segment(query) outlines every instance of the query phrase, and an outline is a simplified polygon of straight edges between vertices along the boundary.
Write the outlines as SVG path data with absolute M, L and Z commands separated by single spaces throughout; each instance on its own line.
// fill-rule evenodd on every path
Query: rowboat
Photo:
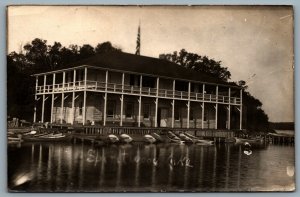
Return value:
M 151 144 L 156 142 L 157 140 L 152 136 L 148 134 L 144 135 L 144 138 L 146 142 L 151 143 Z
M 200 139 L 197 137 L 188 133 L 185 133 L 183 134 L 190 138 L 193 142 L 193 143 L 197 143 L 199 145 L 213 145 L 214 143 L 213 141 L 209 140 Z
M 119 142 L 119 138 L 115 135 L 111 134 L 110 135 L 109 134 L 107 138 L 110 143 L 115 143 Z
M 120 137 L 120 141 L 127 143 L 129 143 L 133 141 L 132 137 L 128 136 L 130 135 L 125 134 L 121 134 Z
M 167 136 L 167 137 L 170 141 L 171 142 L 182 144 L 184 144 L 185 141 L 181 140 L 180 138 L 170 131 L 168 131 Z
M 180 133 L 179 135 L 180 139 L 184 141 L 186 143 L 195 143 L 195 140 L 194 140 L 185 134 L 184 133 Z
M 163 142 L 164 140 L 160 135 L 154 132 L 153 134 L 152 132 L 152 136 L 156 139 L 157 142 Z
M 67 141 L 71 139 L 71 136 L 60 133 L 58 134 L 40 134 L 36 136 L 37 135 L 31 136 L 23 136 L 23 140 L 25 141 L 40 142 L 44 141 L 45 142 L 50 142 L 63 141 Z
M 261 143 L 263 142 L 262 138 L 251 138 L 247 139 L 245 138 L 241 138 L 235 137 L 235 143 L 238 144 L 242 144 L 246 143 L 246 142 L 251 144 L 255 143 L 258 144 L 256 143 Z

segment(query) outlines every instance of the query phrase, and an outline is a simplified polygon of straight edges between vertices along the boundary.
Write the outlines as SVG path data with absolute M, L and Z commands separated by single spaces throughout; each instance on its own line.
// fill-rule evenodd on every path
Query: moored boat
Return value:
M 110 135 L 109 134 L 107 138 L 110 143 L 115 143 L 119 142 L 119 138 L 115 135 L 111 134 Z
M 156 142 L 157 140 L 152 136 L 148 134 L 144 135 L 144 138 L 146 142 L 151 143 L 151 144 Z
M 213 145 L 214 143 L 214 142 L 210 140 L 200 139 L 197 137 L 193 135 L 188 133 L 185 133 L 183 134 L 190 138 L 193 142 L 193 143 L 197 143 L 199 145 Z
M 263 141 L 263 139 L 261 138 L 248 138 L 250 139 L 245 138 L 241 138 L 235 137 L 235 143 L 238 144 L 246 143 L 246 142 L 251 144 L 256 143 L 256 144 L 264 142 Z
M 121 134 L 120 137 L 120 141 L 127 143 L 129 143 L 133 141 L 132 137 L 128 136 L 130 135 L 125 134 Z
M 172 132 L 170 130 L 169 132 L 168 130 L 167 137 L 170 141 L 171 142 L 182 144 L 184 144 L 185 141 L 182 140 Z
M 184 133 L 180 133 L 179 135 L 180 139 L 184 141 L 186 143 L 195 143 L 195 140 L 194 140 L 185 134 Z
M 56 134 L 41 134 L 30 136 L 23 136 L 23 140 L 25 141 L 40 142 L 44 141 L 47 142 L 65 141 L 67 141 L 71 139 L 71 136 L 69 135 L 67 135 L 60 133 Z

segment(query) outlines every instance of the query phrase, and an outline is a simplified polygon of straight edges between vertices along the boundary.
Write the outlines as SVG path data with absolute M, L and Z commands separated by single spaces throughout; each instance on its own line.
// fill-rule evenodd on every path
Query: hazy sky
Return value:
M 9 7 L 8 18 L 8 52 L 19 51 L 22 46 L 36 38 L 46 39 L 50 45 L 55 41 L 61 42 L 63 46 L 88 44 L 94 46 L 98 43 L 109 41 L 116 46 L 120 47 L 124 52 L 135 53 L 138 23 L 141 21 L 141 55 L 157 57 L 162 53 L 169 53 L 183 48 L 190 52 L 205 55 L 216 60 L 221 60 L 224 66 L 228 67 L 232 75 L 232 81 L 244 80 L 248 83 L 250 93 L 262 101 L 265 112 L 269 115 L 270 121 L 294 121 L 293 64 L 293 13 L 291 7 L 264 7 L 214 6 L 180 7 L 176 6 L 162 7 L 112 7 L 90 6 L 35 6 Z

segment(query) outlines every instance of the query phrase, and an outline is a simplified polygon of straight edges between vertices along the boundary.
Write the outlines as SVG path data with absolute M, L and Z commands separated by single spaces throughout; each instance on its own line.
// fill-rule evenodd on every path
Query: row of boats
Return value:
M 166 135 L 160 135 L 156 133 L 155 132 L 151 134 L 147 134 L 143 136 L 144 141 L 151 144 L 164 142 L 182 144 L 187 144 L 191 143 L 194 144 L 213 145 L 214 143 L 213 141 L 200 139 L 197 137 L 187 133 L 181 133 L 177 135 L 170 131 L 168 131 Z M 117 135 L 111 134 L 109 134 L 107 139 L 112 143 L 116 143 L 121 142 L 129 143 L 133 141 L 133 138 L 127 134 L 122 134 L 118 137 Z
M 150 144 L 157 143 L 165 143 L 188 144 L 209 145 L 213 145 L 214 141 L 203 139 L 195 136 L 187 132 L 183 132 L 176 134 L 171 131 L 167 131 L 169 132 L 159 134 L 155 132 L 141 136 L 137 137 L 135 136 L 133 137 L 127 134 L 122 134 L 118 135 L 114 134 L 110 134 L 106 136 L 102 136 L 99 139 L 95 137 L 95 139 L 108 143 L 113 143 L 111 144 L 120 143 L 130 143 L 134 141 L 143 141 Z M 35 142 L 49 142 L 68 141 L 74 138 L 74 134 L 62 133 L 38 133 L 35 131 L 31 131 L 20 135 L 12 135 L 8 136 L 8 142 L 10 143 L 26 141 Z M 243 143 L 247 142 L 252 144 L 255 143 L 260 143 L 263 139 L 246 139 L 234 137 L 235 138 L 231 138 L 225 139 L 225 143 Z

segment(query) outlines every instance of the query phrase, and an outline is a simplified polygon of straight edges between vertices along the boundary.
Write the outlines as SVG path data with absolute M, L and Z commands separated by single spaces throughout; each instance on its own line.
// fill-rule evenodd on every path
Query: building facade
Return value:
M 119 52 L 96 55 L 96 56 L 62 69 L 44 73 L 35 74 L 36 82 L 36 92 L 35 97 L 36 103 L 34 111 L 34 122 L 65 124 L 76 125 L 74 124 L 91 125 L 118 126 L 187 128 L 212 129 L 242 129 L 242 91 L 240 87 L 228 84 L 204 73 L 197 73 L 186 69 L 176 64 L 163 60 Z

